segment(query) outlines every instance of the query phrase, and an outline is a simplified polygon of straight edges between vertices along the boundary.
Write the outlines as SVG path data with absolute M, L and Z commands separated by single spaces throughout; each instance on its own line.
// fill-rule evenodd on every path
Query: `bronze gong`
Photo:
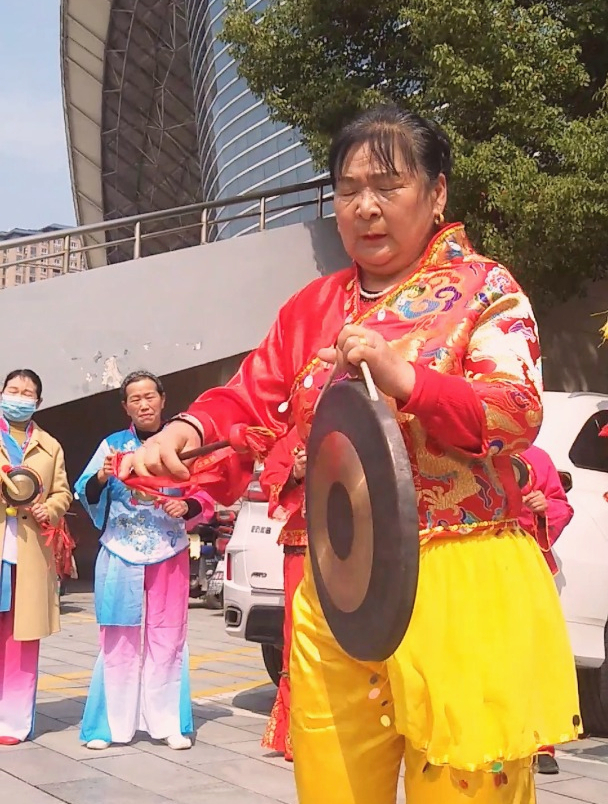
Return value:
M 332 386 L 322 395 L 315 414 L 307 447 L 306 506 L 310 556 L 315 583 L 321 606 L 330 628 L 341 647 L 354 658 L 365 661 L 383 661 L 394 653 L 404 637 L 411 618 L 417 587 L 419 556 L 419 536 L 417 498 L 409 459 L 402 435 L 393 413 L 382 399 L 372 400 L 363 382 L 348 379 Z
M 6 470 L 6 475 L 12 482 L 12 488 L 9 488 L 5 480 L 1 484 L 0 489 L 3 498 L 8 505 L 15 508 L 32 504 L 40 495 L 42 491 L 42 482 L 40 477 L 37 472 L 26 466 L 18 466 Z

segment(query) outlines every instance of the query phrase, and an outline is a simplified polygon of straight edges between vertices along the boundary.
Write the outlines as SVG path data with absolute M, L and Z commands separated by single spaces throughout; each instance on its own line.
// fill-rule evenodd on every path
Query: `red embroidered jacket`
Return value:
M 334 343 L 344 323 L 353 322 L 378 330 L 404 359 L 415 365 L 416 379 L 414 392 L 406 405 L 393 405 L 413 466 L 422 539 L 443 533 L 464 534 L 493 527 L 520 514 L 521 498 L 509 456 L 524 451 L 536 437 L 542 418 L 539 344 L 535 320 L 528 300 L 506 268 L 474 252 L 460 224 L 447 226 L 431 241 L 415 273 L 376 302 L 362 306 L 360 299 L 357 267 L 315 280 L 293 296 L 281 309 L 272 328 L 260 346 L 245 359 L 239 371 L 226 386 L 203 393 L 187 411 L 202 427 L 206 443 L 226 438 L 234 423 L 266 426 L 282 438 L 294 424 L 304 443 L 310 430 L 314 404 L 329 370 L 316 356 L 320 348 Z M 224 496 L 238 497 L 248 478 L 239 486 L 227 469 Z
M 280 439 L 271 450 L 264 464 L 264 469 L 260 477 L 260 483 L 269 498 L 269 516 L 284 521 L 285 524 L 277 543 L 295 546 L 306 546 L 308 542 L 307 538 L 306 521 L 303 511 L 304 507 L 304 484 L 295 485 L 291 488 L 286 488 L 294 463 L 294 450 L 304 447 L 296 428 L 292 428 L 285 437 Z

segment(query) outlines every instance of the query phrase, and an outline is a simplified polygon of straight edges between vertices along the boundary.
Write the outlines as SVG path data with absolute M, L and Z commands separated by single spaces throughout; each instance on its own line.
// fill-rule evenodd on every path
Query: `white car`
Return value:
M 284 602 L 283 585 L 283 549 L 277 543 L 282 524 L 268 517 L 268 501 L 262 490 L 258 479 L 262 467 L 258 466 L 243 498 L 232 536 L 226 548 L 224 590 L 224 611 L 226 631 L 233 636 L 260 643 L 266 668 L 274 683 L 278 684 L 282 661 Z
M 536 443 L 550 454 L 561 476 L 574 512 L 574 517 L 553 548 L 560 569 L 556 581 L 579 673 L 579 687 L 585 730 L 599 735 L 608 735 L 608 663 L 606 659 L 608 630 L 608 438 L 599 438 L 598 433 L 608 422 L 608 396 L 584 392 L 579 393 L 545 392 L 544 397 L 544 421 Z M 267 517 L 267 505 L 256 477 L 250 485 L 228 547 L 225 592 L 225 616 L 227 632 L 261 643 L 267 670 L 276 683 L 280 669 L 280 648 L 282 641 L 283 598 L 282 550 L 276 543 L 280 525 Z
M 579 687 L 584 729 L 597 735 L 608 735 L 608 663 L 606 659 L 608 634 L 608 438 L 599 438 L 599 432 L 608 422 L 608 396 L 584 392 L 574 393 L 546 392 L 544 396 L 544 421 L 536 444 L 549 453 L 558 470 L 563 474 L 569 500 L 574 510 L 574 517 L 555 544 L 554 551 L 560 571 L 556 581 L 579 673 Z

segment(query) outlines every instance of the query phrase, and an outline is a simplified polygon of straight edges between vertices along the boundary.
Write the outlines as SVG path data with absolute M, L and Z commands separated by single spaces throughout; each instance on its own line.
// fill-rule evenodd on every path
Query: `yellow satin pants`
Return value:
M 519 531 L 500 535 L 476 536 L 429 543 L 422 548 L 418 595 L 411 623 L 402 645 L 386 663 L 362 663 L 346 655 L 335 641 L 320 610 L 309 562 L 294 601 L 294 634 L 290 668 L 292 691 L 291 729 L 299 804 L 395 804 L 401 762 L 405 762 L 405 790 L 408 804 L 535 804 L 532 758 L 539 746 L 575 740 L 581 729 L 574 663 L 553 579 L 534 540 Z

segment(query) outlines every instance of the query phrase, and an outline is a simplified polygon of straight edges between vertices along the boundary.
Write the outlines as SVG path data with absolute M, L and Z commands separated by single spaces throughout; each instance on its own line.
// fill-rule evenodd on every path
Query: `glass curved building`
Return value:
M 310 158 L 294 129 L 271 121 L 267 107 L 251 94 L 225 44 L 217 39 L 222 28 L 227 0 L 61 0 L 63 89 L 73 191 L 79 224 L 87 224 L 206 201 L 296 184 L 316 177 Z M 259 228 L 258 203 L 218 209 L 208 234 L 210 239 L 229 237 Z M 315 201 L 312 190 L 305 196 L 289 195 L 290 211 L 281 211 L 281 197 L 266 202 L 267 226 L 300 222 L 314 217 L 315 205 L 293 208 L 293 204 Z M 164 235 L 145 243 L 146 254 L 198 243 L 197 215 L 181 222 L 192 227 L 178 234 Z M 128 256 L 121 245 L 110 252 L 91 251 L 90 263 L 122 260 Z M 249 7 L 262 9 L 268 0 L 249 0 Z M 230 221 L 225 218 L 251 211 L 251 217 Z
M 316 176 L 309 154 L 292 128 L 272 121 L 264 104 L 253 96 L 244 80 L 238 75 L 235 61 L 230 56 L 227 45 L 217 38 L 223 27 L 226 0 L 185 0 L 192 69 L 196 125 L 198 136 L 203 194 L 206 200 L 218 199 L 275 187 L 300 183 Z M 314 208 L 303 208 L 281 213 L 279 200 L 268 207 L 268 225 L 295 223 L 314 216 Z M 218 223 L 216 236 L 223 237 L 235 235 L 257 227 L 257 219 Z M 262 9 L 267 0 L 249 0 L 248 7 Z M 233 208 L 230 213 L 235 215 L 239 208 Z

